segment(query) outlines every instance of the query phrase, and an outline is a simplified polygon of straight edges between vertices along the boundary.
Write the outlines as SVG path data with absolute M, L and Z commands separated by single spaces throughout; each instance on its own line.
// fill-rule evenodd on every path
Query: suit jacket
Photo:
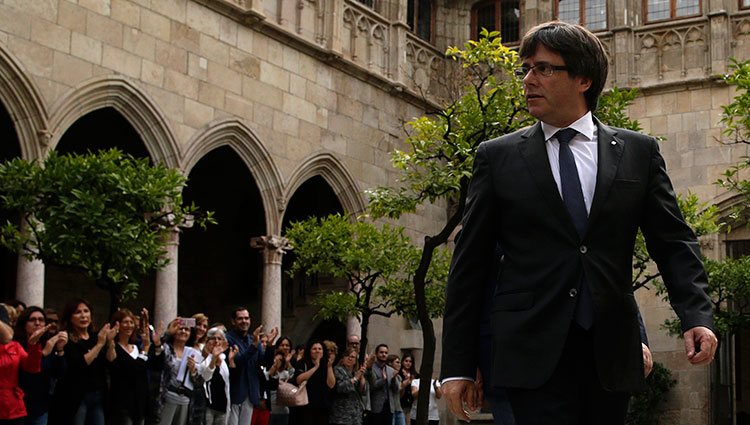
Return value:
M 260 385 L 258 372 L 256 367 L 260 358 L 264 355 L 264 351 L 260 343 L 254 343 L 253 336 L 249 334 L 243 337 L 234 330 L 231 330 L 226 333 L 226 338 L 230 347 L 238 346 L 239 350 L 234 359 L 236 367 L 229 369 L 230 373 L 230 400 L 231 404 L 242 404 L 247 398 L 255 406 L 259 405 L 260 395 Z
M 370 389 L 371 405 L 372 412 L 379 413 L 384 409 L 384 404 L 386 401 L 386 392 L 388 392 L 389 409 L 391 413 L 401 410 L 400 405 L 399 391 L 401 380 L 396 370 L 387 365 L 382 366 L 386 371 L 386 380 L 382 374 L 382 370 L 380 364 L 376 362 L 368 372 L 367 377 Z
M 596 367 L 603 386 L 609 390 L 634 391 L 643 389 L 644 381 L 637 308 L 632 289 L 632 254 L 638 229 L 642 229 L 650 253 L 658 266 L 668 290 L 673 308 L 681 320 L 683 330 L 698 326 L 712 327 L 712 308 L 706 293 L 707 281 L 695 235 L 683 219 L 655 139 L 632 131 L 608 127 L 595 120 L 598 130 L 598 159 L 596 185 L 586 232 L 582 237 L 578 235 L 553 178 L 540 124 L 482 143 L 478 148 L 460 235 L 457 239 L 448 283 L 443 332 L 442 377 L 474 377 L 478 361 L 478 333 L 484 290 L 496 245 L 502 246 L 504 254 L 492 300 L 492 327 L 493 385 L 502 387 L 537 388 L 549 379 L 561 354 L 574 314 L 581 278 L 584 273 L 592 295 L 595 313 L 593 332 Z

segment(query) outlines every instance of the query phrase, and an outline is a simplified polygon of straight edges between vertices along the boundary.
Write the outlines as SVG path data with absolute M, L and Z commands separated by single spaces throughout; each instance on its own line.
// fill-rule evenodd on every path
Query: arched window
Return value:
M 701 0 L 645 0 L 646 6 L 646 22 L 651 22 L 682 18 L 700 15 L 701 11 Z M 741 1 L 748 2 L 746 0 Z
M 480 33 L 483 28 L 492 31 L 499 31 L 504 44 L 510 44 L 518 42 L 520 38 L 521 17 L 520 0 L 487 0 L 476 3 L 472 8 L 471 23 L 472 21 L 472 38 L 477 39 Z
M 607 7 L 606 0 L 558 0 L 557 5 L 557 15 L 559 20 L 569 23 L 582 25 L 592 31 L 601 30 L 607 28 Z
M 429 42 L 432 42 L 432 29 L 434 25 L 434 16 L 435 0 L 408 0 L 407 7 L 407 19 L 410 30 L 420 38 Z

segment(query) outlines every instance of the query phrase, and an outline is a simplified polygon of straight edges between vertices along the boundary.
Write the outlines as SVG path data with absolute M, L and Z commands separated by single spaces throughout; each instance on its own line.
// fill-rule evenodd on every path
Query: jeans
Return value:
M 162 411 L 160 425 L 183 425 L 187 424 L 188 415 L 189 411 L 189 405 L 180 405 L 167 402 L 165 403 Z
M 206 412 L 206 422 L 205 420 L 206 425 L 225 425 L 227 422 L 227 417 L 226 412 L 220 412 L 207 407 Z
M 246 425 L 251 423 L 253 408 L 252 402 L 250 403 L 249 399 L 245 399 L 242 404 L 233 404 L 231 405 L 229 418 L 227 424 L 230 425 Z
M 405 416 L 403 411 L 397 411 L 393 413 L 393 418 L 392 425 L 404 425 L 406 424 L 405 420 Z
M 103 408 L 103 397 L 101 392 L 95 391 L 93 392 L 89 392 L 84 394 L 82 401 L 73 419 L 73 425 L 105 425 L 105 420 Z

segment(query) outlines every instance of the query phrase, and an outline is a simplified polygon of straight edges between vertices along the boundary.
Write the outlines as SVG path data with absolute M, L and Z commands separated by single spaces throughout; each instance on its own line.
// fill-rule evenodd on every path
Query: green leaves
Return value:
M 636 120 L 630 119 L 626 112 L 628 106 L 631 105 L 638 95 L 638 89 L 622 89 L 615 87 L 604 93 L 600 98 L 594 115 L 606 125 L 638 131 L 642 130 L 640 123 Z
M 349 290 L 345 292 L 333 292 L 320 295 L 313 302 L 320 307 L 319 316 L 326 318 L 344 318 L 357 314 L 390 316 L 395 313 L 409 315 L 415 312 L 413 285 L 411 279 L 421 256 L 421 250 L 412 244 L 402 228 L 384 224 L 378 226 L 361 218 L 356 220 L 340 215 L 332 215 L 321 219 L 311 218 L 301 222 L 292 223 L 285 236 L 289 239 L 295 253 L 295 260 L 290 270 L 291 275 L 301 272 L 307 275 L 322 274 L 347 280 Z M 448 267 L 447 254 L 434 259 L 430 276 L 437 292 L 443 292 Z M 433 295 L 433 314 L 437 317 L 442 311 L 443 305 L 441 295 Z
M 714 317 L 716 330 L 722 335 L 732 335 L 739 330 L 750 326 L 750 257 L 743 257 L 738 259 L 728 258 L 721 261 L 705 260 L 705 265 L 709 280 L 708 294 L 714 307 Z M 674 318 L 665 321 L 662 328 L 667 330 L 671 336 L 682 336 L 679 319 Z M 658 293 L 666 296 L 666 290 L 662 287 Z
M 105 282 L 119 293 L 134 295 L 139 279 L 166 264 L 163 255 L 168 234 L 176 226 L 198 213 L 194 206 L 183 207 L 181 193 L 186 180 L 177 170 L 161 165 L 150 165 L 148 159 L 136 159 L 117 150 L 108 150 L 96 154 L 76 155 L 60 155 L 53 150 L 42 164 L 16 159 L 0 164 L 0 206 L 23 220 L 23 228 L 16 222 L 6 222 L 0 235 L 0 243 L 13 250 L 24 252 L 28 257 L 40 259 L 44 262 L 83 270 L 96 280 Z M 198 215 L 197 223 L 202 226 L 213 221 L 212 214 Z
M 391 158 L 394 168 L 402 171 L 398 189 L 383 187 L 367 191 L 370 201 L 370 212 L 375 217 L 399 218 L 404 213 L 414 212 L 417 205 L 426 202 L 435 202 L 440 199 L 457 199 L 470 178 L 476 149 L 481 142 L 512 132 L 533 122 L 523 106 L 522 83 L 513 74 L 518 62 L 518 57 L 515 51 L 502 45 L 498 32 L 488 32 L 484 30 L 479 40 L 466 42 L 463 49 L 452 47 L 447 50 L 446 54 L 460 64 L 460 71 L 451 79 L 462 87 L 462 94 L 433 115 L 416 118 L 406 124 L 407 130 L 406 149 L 394 151 Z
M 736 142 L 748 143 L 748 139 L 750 128 L 750 114 L 747 113 L 750 109 L 750 93 L 747 92 L 750 87 L 750 60 L 741 62 L 731 58 L 729 68 L 732 72 L 724 76 L 724 81 L 730 85 L 736 86 L 738 93 L 730 104 L 722 106 L 723 113 L 720 121 L 725 127 L 722 133 Z

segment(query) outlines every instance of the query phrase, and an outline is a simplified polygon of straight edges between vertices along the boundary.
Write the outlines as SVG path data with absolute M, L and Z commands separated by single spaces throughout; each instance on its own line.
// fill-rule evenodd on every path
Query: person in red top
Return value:
M 27 414 L 23 399 L 23 393 L 18 384 L 19 368 L 30 373 L 38 373 L 41 369 L 42 349 L 38 339 L 47 331 L 46 327 L 40 329 L 31 335 L 28 342 L 28 353 L 17 341 L 13 341 L 13 330 L 8 321 L 7 315 L 3 315 L 5 309 L 0 306 L 0 345 L 0 424 L 16 424 L 21 425 Z

